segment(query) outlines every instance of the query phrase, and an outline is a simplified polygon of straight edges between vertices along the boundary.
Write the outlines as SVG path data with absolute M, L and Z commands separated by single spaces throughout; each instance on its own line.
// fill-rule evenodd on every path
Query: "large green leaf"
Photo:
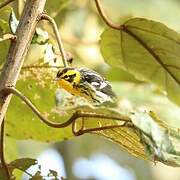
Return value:
M 32 111 L 19 99 L 17 97 L 13 97 L 7 115 L 7 122 L 6 131 L 7 135 L 19 139 L 32 139 L 46 142 L 62 140 L 66 138 L 72 137 L 71 128 L 58 129 L 50 128 L 46 124 L 42 123 Z M 64 111 L 56 113 L 56 109 L 55 92 L 57 87 L 48 77 L 42 76 L 43 70 L 41 76 L 39 73 L 39 79 L 37 83 L 34 77 L 38 77 L 38 75 L 34 72 L 35 74 L 32 73 L 29 77 L 25 77 L 22 74 L 21 80 L 19 80 L 17 84 L 17 88 L 23 92 L 27 97 L 31 99 L 33 103 L 37 106 L 46 117 L 55 121 L 62 122 L 68 119 L 68 115 L 63 116 Z M 37 73 L 41 71 L 36 70 Z
M 48 118 L 56 122 L 64 122 L 77 110 L 78 110 L 84 113 L 89 113 L 93 115 L 105 115 L 111 118 L 93 117 L 79 118 L 76 122 L 75 131 L 83 132 L 93 128 L 101 128 L 106 126 L 119 125 L 115 128 L 110 128 L 99 131 L 94 131 L 94 133 L 101 135 L 117 143 L 133 155 L 139 158 L 153 160 L 152 156 L 156 157 L 157 160 L 170 165 L 179 166 L 179 160 L 175 160 L 179 158 L 178 151 L 178 144 L 179 134 L 163 124 L 160 120 L 156 121 L 156 116 L 151 117 L 151 114 L 145 113 L 135 113 L 135 115 L 130 113 L 133 109 L 126 111 L 118 107 L 117 108 L 103 107 L 95 107 L 80 98 L 74 97 L 60 90 L 57 90 L 57 86 L 51 80 L 54 76 L 52 72 L 47 69 L 45 71 L 41 69 L 37 69 L 33 70 L 29 70 L 22 73 L 17 85 L 17 89 L 21 90 L 41 111 Z M 72 138 L 73 137 L 72 128 L 71 126 L 61 129 L 52 128 L 41 122 L 21 100 L 16 97 L 13 97 L 7 114 L 6 125 L 6 134 L 11 137 L 18 139 L 31 139 L 45 142 L 56 141 Z M 165 136 L 161 140 L 161 144 L 165 145 L 167 138 L 174 151 L 168 151 L 168 149 L 160 149 L 159 142 L 156 137 L 161 136 L 163 132 Z M 155 126 L 157 129 L 156 134 L 148 133 L 153 131 Z M 120 119 L 125 119 L 123 120 L 118 120 L 112 119 L 112 115 Z M 140 125 L 146 121 L 149 127 Z M 120 87 L 116 87 L 120 92 L 122 88 Z M 163 125 L 159 127 L 159 121 Z M 163 153 L 155 153 L 159 151 Z M 137 96 L 136 103 L 139 96 Z M 121 98 L 119 102 L 121 105 Z M 55 93 L 56 95 L 56 101 L 55 98 Z M 169 134 L 166 133 L 168 130 Z
M 180 105 L 180 54 L 179 56 L 180 48 L 180 36 L 179 34 L 160 23 L 140 18 L 135 18 L 129 20 L 122 25 L 122 29 L 118 30 L 108 29 L 104 31 L 101 37 L 101 51 L 107 63 L 113 66 L 116 66 L 124 69 L 135 75 L 137 79 L 146 80 L 152 82 L 158 86 L 163 90 L 167 92 L 168 97 L 176 103 Z

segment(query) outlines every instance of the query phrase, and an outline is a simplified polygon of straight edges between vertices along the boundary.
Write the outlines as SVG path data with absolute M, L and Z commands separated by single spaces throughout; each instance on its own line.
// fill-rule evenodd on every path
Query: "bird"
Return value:
M 110 84 L 107 80 L 98 73 L 95 71 L 87 68 L 81 67 L 80 68 L 74 67 L 65 67 L 61 69 L 57 72 L 57 74 L 56 79 L 60 87 L 64 89 L 71 94 L 75 96 L 80 96 L 85 98 L 89 101 L 95 104 L 101 104 L 107 102 L 111 102 L 111 103 L 115 101 L 116 97 L 115 93 L 114 93 Z

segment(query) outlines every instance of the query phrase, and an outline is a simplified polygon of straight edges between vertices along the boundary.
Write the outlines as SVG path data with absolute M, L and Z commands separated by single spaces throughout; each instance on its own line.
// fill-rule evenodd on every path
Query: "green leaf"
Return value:
M 22 159 L 17 159 L 11 162 L 10 165 L 11 166 L 14 168 L 21 169 L 19 170 L 25 171 L 32 166 L 37 164 L 37 160 L 36 159 L 28 158 L 20 158 Z
M 178 166 L 180 165 L 178 159 L 176 162 L 175 158 L 179 159 L 177 143 L 180 137 L 176 130 L 174 130 L 164 125 L 154 114 L 142 113 L 129 114 L 133 111 L 123 111 L 120 106 L 115 108 L 105 107 L 95 107 L 90 104 L 81 98 L 75 97 L 58 89 L 57 91 L 57 86 L 53 84 L 51 80 L 55 75 L 46 69 L 46 74 L 43 69 L 36 69 L 34 70 L 24 71 L 21 75 L 21 77 L 17 85 L 17 89 L 20 89 L 27 97 L 31 99 L 34 103 L 49 120 L 56 122 L 64 122 L 77 110 L 85 113 L 89 113 L 93 115 L 104 115 L 110 118 L 94 117 L 78 118 L 73 129 L 75 132 L 84 133 L 91 132 L 96 128 L 109 127 L 105 129 L 93 131 L 93 133 L 103 136 L 118 144 L 123 148 L 136 157 L 152 161 L 155 156 L 157 160 L 169 165 Z M 17 139 L 30 139 L 39 140 L 44 142 L 57 141 L 68 139 L 73 137 L 72 126 L 60 129 L 57 129 L 49 127 L 38 119 L 25 104 L 16 97 L 13 97 L 10 107 L 8 111 L 6 125 L 6 134 Z M 115 115 L 119 120 L 112 119 Z M 139 92 L 142 96 L 142 91 L 146 91 L 143 89 Z M 146 125 L 141 126 L 142 122 Z M 117 127 L 113 129 L 114 124 Z M 120 91 L 122 88 L 117 87 Z M 152 131 L 156 128 L 156 132 Z M 156 138 L 161 136 L 161 139 Z M 165 148 L 161 148 L 162 145 Z
M 5 141 L 5 158 L 7 162 L 11 162 L 12 161 L 18 157 L 17 142 L 17 140 L 7 136 L 6 134 Z
M 175 130 L 170 128 L 165 124 L 152 112 L 147 113 L 145 112 L 136 112 L 131 115 L 131 117 L 133 124 L 141 130 L 141 140 L 144 145 L 145 145 L 146 149 L 146 150 L 151 156 L 153 155 L 154 160 L 157 160 L 171 166 L 180 166 L 180 153 L 179 149 L 180 143 L 179 144 L 180 134 L 178 130 L 179 129 Z
M 25 104 L 17 97 L 13 97 L 8 110 L 7 114 L 7 118 L 6 133 L 11 137 L 19 139 L 30 139 L 37 140 L 45 142 L 56 141 L 67 139 L 72 136 L 71 128 L 56 129 L 48 126 L 39 120 L 39 118 L 31 111 L 29 107 Z M 36 70 L 32 70 L 32 72 L 24 72 L 22 75 L 21 80 L 18 81 L 17 85 L 17 89 L 21 90 L 38 108 L 44 115 L 50 119 L 55 122 L 61 122 L 65 121 L 70 117 L 62 108 L 62 112 L 58 111 L 56 108 L 55 92 L 57 87 L 57 85 L 52 82 L 52 75 L 47 76 L 48 68 L 44 74 L 44 70 L 38 69 Z M 37 82 L 36 77 L 38 80 Z
M 12 8 L 9 6 L 5 6 L 4 8 L 0 9 L 0 19 L 3 19 L 4 21 L 9 22 L 9 18 Z
M 8 30 L 8 23 L 2 19 L 0 19 L 0 34 L 1 36 L 7 32 Z
M 17 159 L 8 164 L 7 165 L 9 171 L 9 175 L 11 178 L 12 179 L 20 179 L 20 176 L 21 178 L 23 172 L 24 172 L 32 166 L 37 164 L 37 160 L 29 158 L 20 158 L 22 159 Z M 6 180 L 7 178 L 7 177 L 3 168 L 1 166 L 0 171 L 0 179 Z M 18 174 L 16 170 L 20 170 L 18 172 Z
M 42 166 L 38 165 L 38 161 L 36 159 L 28 158 L 20 158 L 22 159 L 17 159 L 13 161 L 8 165 L 10 174 L 10 176 L 15 178 L 18 179 L 22 179 L 22 177 L 23 173 L 27 173 L 25 174 L 29 175 L 29 179 L 38 180 L 42 179 L 42 180 L 45 178 L 42 176 L 41 167 Z M 35 166 L 35 164 L 38 168 L 37 173 L 36 171 L 34 175 L 33 175 L 28 172 L 28 170 L 31 166 Z M 57 172 L 53 170 L 49 170 L 49 177 L 53 178 L 54 176 L 54 179 L 58 179 L 57 178 L 58 173 Z
M 129 20 L 123 24 L 122 29 L 118 31 L 118 30 L 109 29 L 105 30 L 101 36 L 101 51 L 104 58 L 108 64 L 122 68 L 133 74 L 137 79 L 144 80 L 152 82 L 158 86 L 158 87 L 167 92 L 169 98 L 176 103 L 180 105 L 180 58 L 179 54 L 180 48 L 180 35 L 174 31 L 162 24 L 157 22 L 139 18 L 135 18 Z

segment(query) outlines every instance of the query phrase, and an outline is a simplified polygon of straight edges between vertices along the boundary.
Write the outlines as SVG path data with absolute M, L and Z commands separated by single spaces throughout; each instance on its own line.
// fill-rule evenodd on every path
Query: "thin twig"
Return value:
M 84 117 L 87 118 L 102 118 L 108 120 L 108 119 L 112 119 L 123 122 L 123 121 L 126 122 L 128 121 L 129 123 L 130 119 L 129 118 L 124 116 L 120 117 L 115 116 L 111 116 L 103 114 L 97 114 L 93 113 L 85 112 L 76 111 L 66 122 L 60 123 L 55 123 L 49 120 L 41 114 L 41 113 L 31 101 L 19 91 L 16 89 L 12 87 L 8 87 L 3 90 L 4 93 L 11 93 L 15 95 L 25 102 L 38 117 L 46 124 L 51 127 L 57 128 L 61 128 L 66 127 L 73 123 L 76 119 Z
M 66 127 L 71 124 L 74 120 L 75 119 L 77 118 L 77 114 L 75 114 L 67 121 L 63 123 L 54 123 L 48 120 L 48 119 L 44 117 L 36 107 L 30 100 L 19 91 L 17 89 L 10 87 L 8 87 L 3 90 L 5 94 L 6 93 L 11 93 L 15 95 L 25 102 L 38 117 L 46 124 L 51 127 L 57 128 L 61 128 Z
M 46 20 L 50 22 L 53 28 L 53 30 L 54 32 L 58 43 L 59 49 L 61 53 L 64 66 L 65 67 L 69 66 L 68 65 L 67 60 L 66 53 L 64 49 L 61 37 L 56 23 L 55 20 L 46 14 L 44 13 L 43 12 L 40 16 L 40 20 Z
M 3 2 L 0 4 L 0 9 L 4 7 L 10 3 L 14 1 L 15 0 L 7 0 Z
M 7 40 L 14 40 L 17 38 L 16 35 L 12 34 L 7 33 L 9 34 L 4 34 L 2 38 L 0 38 L 0 42 Z
M 0 141 L 0 156 L 2 167 L 4 168 L 6 175 L 7 179 L 10 180 L 10 176 L 8 168 L 5 160 L 4 153 L 4 118 L 1 125 Z
M 114 29 L 118 30 L 122 29 L 122 25 L 116 24 L 109 19 L 106 14 L 99 0 L 95 0 L 95 3 L 98 11 L 104 22 L 110 27 Z

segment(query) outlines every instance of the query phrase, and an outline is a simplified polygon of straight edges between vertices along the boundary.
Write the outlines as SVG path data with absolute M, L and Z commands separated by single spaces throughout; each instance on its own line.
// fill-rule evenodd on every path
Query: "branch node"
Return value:
M 4 34 L 2 38 L 0 38 L 0 42 L 7 40 L 16 41 L 17 37 L 17 36 L 13 34 L 7 33 L 8 34 Z

